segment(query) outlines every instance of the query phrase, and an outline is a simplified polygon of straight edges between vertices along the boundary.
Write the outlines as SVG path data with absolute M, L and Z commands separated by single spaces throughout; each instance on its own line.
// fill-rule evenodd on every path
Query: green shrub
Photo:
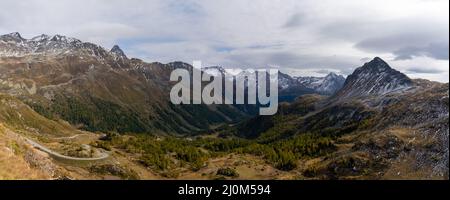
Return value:
M 222 168 L 218 169 L 218 170 L 216 174 L 219 175 L 229 177 L 235 177 L 233 178 L 239 177 L 239 176 L 238 172 L 234 169 L 230 168 Z

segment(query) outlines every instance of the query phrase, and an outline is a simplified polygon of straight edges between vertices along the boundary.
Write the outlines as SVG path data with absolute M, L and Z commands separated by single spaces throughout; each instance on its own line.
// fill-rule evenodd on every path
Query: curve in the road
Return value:
M 56 158 L 74 161 L 96 161 L 103 160 L 109 157 L 109 154 L 104 152 L 101 153 L 103 154 L 99 157 L 93 158 L 82 158 L 66 156 L 52 150 L 34 141 L 27 138 L 24 139 L 29 143 L 29 144 L 35 148 L 44 152 Z

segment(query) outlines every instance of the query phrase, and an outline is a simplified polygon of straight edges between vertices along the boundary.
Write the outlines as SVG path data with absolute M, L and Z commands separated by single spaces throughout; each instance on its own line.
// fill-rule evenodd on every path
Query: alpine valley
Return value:
M 272 179 L 293 180 L 322 179 L 449 179 L 449 84 L 409 78 L 378 57 L 364 64 L 347 77 L 331 73 L 325 77 L 295 77 L 279 72 L 279 99 L 281 103 L 275 116 L 258 116 L 258 105 L 172 105 L 169 95 L 171 88 L 175 83 L 170 81 L 170 74 L 175 69 L 197 70 L 187 63 L 179 62 L 167 63 L 148 63 L 136 58 L 130 58 L 117 46 L 107 50 L 98 45 L 59 35 L 42 35 L 26 40 L 18 32 L 0 36 L 0 179 Z M 204 68 L 203 74 L 229 73 L 220 66 Z

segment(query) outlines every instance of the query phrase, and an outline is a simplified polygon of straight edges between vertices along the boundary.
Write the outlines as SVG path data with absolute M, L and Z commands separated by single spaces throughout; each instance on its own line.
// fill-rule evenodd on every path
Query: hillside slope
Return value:
M 145 132 L 173 133 L 178 134 L 193 133 L 206 130 L 217 124 L 233 122 L 244 118 L 252 114 L 230 105 L 220 105 L 210 106 L 200 105 L 184 106 L 172 105 L 169 100 L 169 92 L 172 84 L 169 79 L 172 70 L 178 68 L 184 68 L 192 70 L 192 66 L 179 62 L 166 64 L 156 63 L 146 63 L 137 59 L 129 59 L 117 45 L 110 51 L 91 43 L 85 43 L 79 40 L 58 35 L 52 36 L 44 35 L 30 39 L 24 39 L 17 33 L 0 36 L 0 91 L 14 96 L 31 106 L 39 113 L 51 119 L 63 119 L 83 129 L 91 131 Z
M 393 69 L 378 57 L 355 71 L 347 80 L 343 88 L 334 96 L 328 98 L 317 96 L 305 96 L 298 98 L 295 103 L 280 106 L 280 111 L 276 116 L 252 119 L 238 126 L 237 135 L 241 137 L 251 137 L 262 143 L 271 143 L 275 141 L 288 141 L 302 135 L 313 135 L 319 138 L 331 138 L 336 148 L 331 154 L 320 156 L 313 162 L 307 161 L 299 164 L 304 178 L 347 179 L 360 178 L 377 179 L 448 179 L 449 153 L 449 85 L 423 80 L 413 80 Z

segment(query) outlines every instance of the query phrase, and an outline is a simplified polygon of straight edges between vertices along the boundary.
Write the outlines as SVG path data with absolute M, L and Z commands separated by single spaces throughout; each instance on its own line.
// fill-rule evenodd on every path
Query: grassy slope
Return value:
M 7 128 L 1 123 L 0 124 L 0 180 L 35 179 L 50 179 L 51 175 L 49 172 L 33 166 L 37 162 L 29 162 L 32 161 L 38 161 L 39 158 L 43 162 L 47 161 L 45 155 L 37 156 L 37 152 L 32 150 L 24 141 L 19 138 L 17 133 L 15 133 Z M 35 159 L 31 159 L 32 156 Z

